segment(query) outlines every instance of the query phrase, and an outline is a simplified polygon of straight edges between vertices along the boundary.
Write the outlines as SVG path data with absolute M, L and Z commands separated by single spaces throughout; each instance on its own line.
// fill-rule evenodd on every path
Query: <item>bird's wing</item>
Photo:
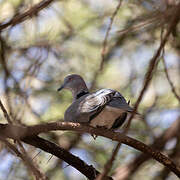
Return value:
M 132 112 L 133 110 L 134 109 L 130 107 L 122 95 L 118 92 L 114 90 L 108 89 L 102 89 L 98 91 L 97 91 L 94 93 L 88 94 L 79 98 L 78 101 L 78 111 L 77 109 L 78 118 L 79 120 L 81 116 L 83 120 L 81 121 L 85 122 L 92 121 L 90 120 L 96 119 L 96 118 L 103 110 L 107 111 L 106 115 L 111 112 L 112 113 L 116 116 L 118 116 L 114 125 L 113 124 L 113 128 L 116 128 L 120 126 L 125 120 L 127 116 L 127 112 Z M 119 113 L 119 117 L 118 115 Z
M 89 94 L 82 100 L 81 100 L 79 108 L 79 112 L 87 114 L 89 114 L 90 120 L 97 116 L 104 108 L 106 106 L 112 108 L 112 111 L 119 111 L 129 112 L 133 111 L 133 108 L 130 107 L 122 95 L 118 92 L 114 90 L 108 89 L 101 89 L 101 90 L 94 92 L 96 93 Z
M 107 105 L 114 108 L 120 109 L 124 111 L 131 112 L 133 111 L 133 108 L 130 107 L 128 103 L 127 103 L 125 99 L 119 92 L 115 91 L 115 93 L 111 101 L 108 102 Z
M 82 100 L 81 100 L 80 104 L 79 109 L 81 112 L 82 113 L 88 113 L 93 114 L 97 112 L 98 110 L 103 108 L 106 104 L 112 100 L 115 93 L 115 91 L 110 89 L 102 89 L 98 91 L 97 91 L 94 93 L 89 94 Z

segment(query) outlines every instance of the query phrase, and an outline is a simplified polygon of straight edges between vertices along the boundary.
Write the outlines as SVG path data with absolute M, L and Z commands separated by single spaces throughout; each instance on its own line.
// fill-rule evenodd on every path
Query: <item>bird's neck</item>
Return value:
M 82 96 L 84 96 L 84 95 L 89 93 L 88 89 L 86 88 L 88 87 L 82 87 L 84 88 L 80 88 L 74 89 L 72 90 L 73 100 L 74 101 L 78 99 Z
M 89 93 L 90 92 L 84 90 L 80 92 L 76 95 L 76 99 L 78 99 L 83 96 Z

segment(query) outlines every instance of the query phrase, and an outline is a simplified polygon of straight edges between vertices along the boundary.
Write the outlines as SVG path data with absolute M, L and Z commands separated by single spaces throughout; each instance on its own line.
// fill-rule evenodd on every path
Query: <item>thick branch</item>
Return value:
M 88 179 L 93 180 L 94 180 L 99 173 L 95 168 L 91 165 L 86 164 L 86 163 L 76 156 L 75 156 L 66 150 L 53 143 L 49 141 L 44 139 L 37 136 L 33 136 L 31 137 L 23 138 L 22 141 L 26 143 L 41 149 L 45 151 L 46 152 L 50 153 L 59 158 L 63 160 L 78 170 L 88 178 Z M 112 178 L 110 177 L 105 177 L 105 180 L 112 180 Z
M 150 159 L 151 159 L 151 157 L 144 153 L 145 154 L 141 154 L 137 157 L 130 163 L 127 165 L 126 166 L 117 168 L 116 173 L 114 176 L 116 178 L 117 176 L 119 180 L 123 180 L 127 179 L 136 172 L 137 172 L 138 169 L 142 164 Z M 171 139 L 177 136 L 178 136 L 180 129 L 180 118 L 179 118 L 174 122 L 173 122 L 171 126 L 167 129 L 164 132 L 164 133 L 154 140 L 154 142 L 150 145 L 149 146 L 159 151 L 162 151 L 166 143 Z
M 5 124 L 0 124 L 0 136 L 7 138 L 17 139 L 21 139 L 42 133 L 43 133 L 54 130 L 70 130 L 82 133 L 88 133 L 106 137 L 112 139 L 112 140 L 120 142 L 130 146 L 150 156 L 167 167 L 179 177 L 180 177 L 180 168 L 175 165 L 172 161 L 172 160 L 167 157 L 156 150 L 139 141 L 129 137 L 121 133 L 110 131 L 112 130 L 100 129 L 91 127 L 79 124 L 79 123 L 56 122 L 55 122 L 53 123 L 49 123 L 32 126 L 26 127 L 17 126 Z
M 48 180 L 46 176 L 38 170 L 39 169 L 35 167 L 33 163 L 26 154 L 22 154 L 16 147 L 17 146 L 15 146 L 7 141 L 7 140 L 0 137 L 0 140 L 5 143 L 8 148 L 9 146 L 9 149 L 13 151 L 17 156 L 21 158 L 27 167 L 32 171 L 36 178 L 36 179 L 41 180 Z

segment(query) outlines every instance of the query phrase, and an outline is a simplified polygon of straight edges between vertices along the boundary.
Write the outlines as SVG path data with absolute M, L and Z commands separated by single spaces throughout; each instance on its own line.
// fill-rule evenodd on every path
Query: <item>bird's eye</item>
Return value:
M 72 81 L 72 77 L 69 77 L 68 82 Z

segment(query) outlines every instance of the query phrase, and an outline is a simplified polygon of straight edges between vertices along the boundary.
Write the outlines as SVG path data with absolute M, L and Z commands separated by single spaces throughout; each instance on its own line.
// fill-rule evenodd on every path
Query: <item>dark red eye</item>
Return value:
M 72 79 L 72 77 L 69 77 L 68 81 L 71 81 Z

